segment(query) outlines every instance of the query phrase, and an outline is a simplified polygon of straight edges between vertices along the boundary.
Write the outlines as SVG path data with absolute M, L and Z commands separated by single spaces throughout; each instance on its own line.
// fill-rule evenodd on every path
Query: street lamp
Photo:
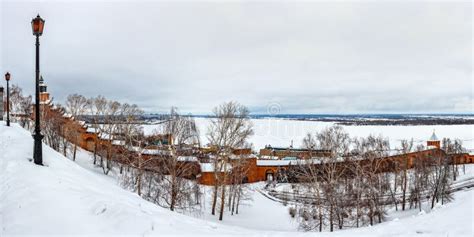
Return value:
M 34 140 L 34 154 L 33 152 L 34 163 L 38 165 L 42 165 L 42 141 L 43 135 L 41 134 L 40 121 L 40 115 L 39 85 L 40 70 L 39 67 L 39 36 L 42 36 L 45 21 L 39 15 L 31 21 L 33 35 L 37 36 L 36 37 L 36 70 L 35 101 L 35 127 L 33 136 Z
M 9 86 L 10 74 L 8 71 L 5 75 L 5 79 L 7 83 L 7 103 L 6 107 L 7 113 L 7 118 L 6 125 L 9 126 L 10 126 L 10 121 L 9 112 L 10 108 L 9 93 Z

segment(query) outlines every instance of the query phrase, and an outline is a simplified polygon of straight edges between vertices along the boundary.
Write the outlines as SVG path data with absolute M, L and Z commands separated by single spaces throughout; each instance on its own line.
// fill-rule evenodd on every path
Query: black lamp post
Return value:
M 41 134 L 40 121 L 40 110 L 39 87 L 39 79 L 40 75 L 39 62 L 39 36 L 42 36 L 45 21 L 39 15 L 31 21 L 33 35 L 37 36 L 36 37 L 36 67 L 35 102 L 35 127 L 33 136 L 34 140 L 34 154 L 33 152 L 34 163 L 38 165 L 42 165 L 42 141 L 43 135 Z
M 9 126 L 10 126 L 10 121 L 9 112 L 10 108 L 9 93 L 9 86 L 10 74 L 8 71 L 5 75 L 5 79 L 7 83 L 7 103 L 6 107 L 7 113 L 7 118 L 6 125 Z

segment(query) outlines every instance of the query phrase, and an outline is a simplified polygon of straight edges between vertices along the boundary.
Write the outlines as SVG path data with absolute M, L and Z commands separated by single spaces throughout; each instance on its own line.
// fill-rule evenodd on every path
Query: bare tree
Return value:
M 149 176 L 151 186 L 151 180 L 153 173 L 146 175 L 148 169 L 149 170 L 157 172 L 157 170 L 153 170 L 153 165 L 158 159 L 158 157 L 146 155 L 148 149 L 144 133 L 142 128 L 138 123 L 138 119 L 143 113 L 143 111 L 135 105 L 123 104 L 118 110 L 118 114 L 123 119 L 122 123 L 118 126 L 117 130 L 121 135 L 123 149 L 116 159 L 120 164 L 120 172 L 122 175 L 122 185 L 135 191 L 136 191 L 139 196 L 142 196 L 142 189 L 144 176 Z M 123 164 L 128 166 L 127 172 L 123 172 Z M 147 189 L 150 192 L 151 187 Z
M 170 149 L 170 157 L 164 160 L 162 168 L 163 168 L 163 179 L 161 187 L 163 192 L 162 198 L 165 203 L 165 207 L 168 207 L 172 212 L 178 208 L 183 209 L 191 208 L 198 202 L 192 198 L 194 198 L 193 194 L 195 193 L 198 186 L 195 179 L 195 175 L 197 172 L 197 164 L 195 160 L 192 159 L 195 157 L 178 156 L 177 152 L 175 147 L 171 146 Z
M 145 137 L 143 129 L 139 123 L 140 117 L 143 115 L 144 111 L 134 104 L 131 105 L 127 103 L 121 105 L 118 116 L 122 119 L 121 123 L 117 125 L 117 134 L 119 134 L 120 144 L 125 148 L 130 148 L 137 144 L 141 144 L 144 143 Z M 130 158 L 133 159 L 134 155 L 129 153 L 129 150 L 124 150 L 116 156 L 120 166 L 120 175 L 123 171 L 124 165 L 128 165 L 131 161 Z
M 389 180 L 386 179 L 382 173 L 383 159 L 381 158 L 386 157 L 390 146 L 388 140 L 381 137 L 368 136 L 367 138 L 360 138 L 361 147 L 363 147 L 362 156 L 364 165 L 363 170 L 365 185 L 365 194 L 367 202 L 368 212 L 367 214 L 371 225 L 373 225 L 375 216 L 377 218 L 379 223 L 381 223 L 385 214 L 384 205 L 380 202 L 389 188 Z
M 130 158 L 129 162 L 132 172 L 124 172 L 123 177 L 123 185 L 127 187 L 132 187 L 140 196 L 161 206 L 168 208 L 172 211 L 180 211 L 194 209 L 199 203 L 200 196 L 201 192 L 195 178 L 198 171 L 198 164 L 196 158 L 191 156 L 187 156 L 188 148 L 195 144 L 197 137 L 197 129 L 192 118 L 180 115 L 174 107 L 160 130 L 156 130 L 152 137 L 159 137 L 165 134 L 173 139 L 167 144 L 160 144 L 156 145 L 145 138 L 142 131 L 132 135 L 136 128 L 127 122 L 124 128 L 120 129 L 126 136 L 126 145 L 132 153 L 126 157 Z M 122 109 L 134 110 L 132 106 L 124 105 Z
M 97 136 L 97 139 L 94 139 L 94 148 L 93 155 L 94 159 L 93 164 L 96 165 L 97 163 L 98 149 L 99 151 L 100 142 L 99 135 L 101 130 L 100 122 L 101 124 L 101 118 L 104 116 L 106 109 L 107 100 L 103 96 L 99 96 L 95 98 L 89 98 L 87 102 L 87 105 L 89 112 L 88 112 L 91 117 L 91 121 L 90 125 L 91 127 L 94 131 Z
M 230 161 L 232 166 L 232 170 L 229 174 L 230 185 L 230 189 L 227 202 L 229 210 L 232 216 L 235 212 L 235 214 L 239 214 L 239 207 L 242 200 L 248 200 L 252 198 L 248 193 L 245 185 L 248 181 L 247 175 L 250 167 L 248 157 L 252 155 L 245 151 L 250 151 L 250 148 L 238 150 L 230 157 Z
M 326 203 L 322 196 L 323 192 L 322 188 L 321 175 L 321 169 L 319 169 L 316 162 L 313 158 L 313 151 L 317 148 L 317 143 L 316 139 L 312 134 L 308 133 L 306 137 L 303 140 L 303 148 L 308 149 L 310 154 L 310 158 L 306 164 L 302 164 L 300 168 L 296 170 L 297 176 L 299 181 L 305 186 L 308 193 L 312 196 L 315 201 L 312 203 L 307 203 L 300 207 L 300 213 L 304 213 L 303 218 L 300 223 L 301 228 L 305 230 L 312 230 L 318 228 L 320 232 L 322 232 L 325 213 L 325 209 Z M 314 218 L 307 218 L 307 213 L 311 213 Z
M 94 152 L 94 162 L 95 164 L 97 153 L 100 157 L 99 166 L 103 169 L 104 174 L 108 174 L 112 168 L 114 160 L 116 157 L 115 146 L 113 146 L 113 142 L 117 135 L 120 124 L 120 112 L 121 104 L 116 101 L 108 100 L 101 96 L 97 96 L 99 97 L 90 99 L 89 105 L 89 109 L 92 115 L 93 123 L 92 125 L 98 135 L 98 139 L 96 141 Z
M 87 109 L 88 104 L 88 100 L 84 96 L 77 94 L 72 94 L 67 97 L 65 107 L 66 112 L 72 117 L 70 118 L 77 121 L 78 117 L 84 115 Z M 69 126 L 67 129 L 67 138 L 72 144 L 72 154 L 73 152 L 72 158 L 75 162 L 77 151 L 77 146 L 80 141 L 81 137 L 81 133 L 79 132 L 77 127 L 73 126 Z
M 232 149 L 244 147 L 249 136 L 253 134 L 252 125 L 249 119 L 249 112 L 246 107 L 236 102 L 227 102 L 215 108 L 213 112 L 214 115 L 209 126 L 207 135 L 211 146 L 215 148 L 214 167 L 214 177 L 216 181 L 213 190 L 212 205 L 211 214 L 215 215 L 218 194 L 218 190 L 220 187 L 220 209 L 219 220 L 223 219 L 227 185 L 229 181 L 228 176 L 230 162 L 229 158 L 232 153 Z
M 176 107 L 172 107 L 169 115 L 167 117 L 169 118 L 165 122 L 162 130 L 162 134 L 171 135 L 172 144 L 178 147 L 182 147 L 188 145 L 199 145 L 199 132 L 197 128 L 194 120 L 192 117 L 180 115 Z
M 422 206 L 421 206 L 424 193 L 428 186 L 428 179 L 430 171 L 431 156 L 419 156 L 414 161 L 414 166 L 412 170 L 411 180 L 410 197 L 409 196 L 410 204 L 410 209 L 413 206 L 421 211 Z M 425 148 L 421 146 L 417 147 L 417 151 L 421 151 Z
M 449 163 L 450 163 L 452 167 L 452 172 L 451 170 L 453 182 L 454 181 L 456 181 L 457 177 L 459 174 L 458 165 L 459 161 L 456 159 L 457 155 L 462 153 L 465 152 L 465 151 L 462 145 L 462 141 L 460 139 L 456 139 L 453 141 L 449 138 L 443 138 L 442 141 L 441 145 L 443 150 L 447 153 L 450 159 L 449 158 Z M 463 168 L 465 174 L 465 162 L 463 162 Z
M 402 140 L 401 143 L 400 152 L 403 157 L 404 161 L 401 165 L 402 170 L 401 181 L 402 201 L 402 210 L 405 210 L 406 204 L 406 200 L 408 184 L 408 178 L 409 161 L 408 156 L 404 154 L 406 154 L 411 152 L 413 148 L 413 139 L 409 140 L 411 141 L 406 140 Z
M 467 152 L 463 146 L 463 142 L 459 139 L 455 139 L 454 141 L 453 150 L 454 154 L 459 154 Z M 454 168 L 453 175 L 453 180 L 456 181 L 456 177 L 458 174 L 458 162 L 457 162 L 453 160 L 453 170 Z M 466 162 L 462 162 L 463 170 L 464 175 L 465 173 L 465 166 Z
M 10 89 L 10 112 L 12 116 L 12 120 L 19 123 L 23 127 L 27 127 L 29 130 L 30 124 L 30 119 L 32 104 L 32 95 L 27 96 L 23 95 L 23 90 L 19 86 L 14 84 Z
M 67 100 L 66 98 L 65 108 L 67 112 L 68 113 L 75 118 L 82 115 L 86 112 L 88 103 L 87 98 L 81 95 L 77 94 L 70 94 L 72 95 L 68 95 Z
M 342 203 L 340 199 L 344 195 L 339 183 L 341 180 L 345 172 L 345 166 L 338 165 L 339 162 L 344 162 L 346 156 L 349 152 L 350 138 L 347 132 L 340 126 L 334 126 L 324 129 L 315 135 L 319 149 L 328 150 L 332 152 L 328 159 L 321 159 L 321 181 L 323 197 L 327 202 L 327 210 L 328 214 L 330 231 L 332 232 L 337 221 L 339 221 L 339 225 L 341 229 L 342 221 L 343 210 L 339 208 L 338 203 Z
M 451 186 L 451 181 L 449 172 L 450 172 L 449 164 L 447 156 L 437 154 L 431 158 L 433 162 L 433 165 L 431 165 L 432 171 L 430 172 L 429 183 L 429 189 L 431 200 L 431 208 L 434 208 L 435 203 L 441 199 L 442 204 L 443 204 L 452 200 L 452 197 L 450 192 Z
M 312 150 L 317 149 L 330 150 L 330 156 L 318 158 L 317 162 L 310 158 L 300 169 L 298 177 L 306 186 L 306 192 L 310 192 L 316 203 L 311 203 L 301 206 L 299 211 L 301 215 L 302 225 L 304 229 L 309 229 L 318 227 L 321 232 L 324 220 L 327 219 L 330 231 L 334 231 L 335 224 L 341 229 L 347 216 L 348 206 L 346 205 L 348 197 L 346 190 L 347 181 L 346 176 L 348 172 L 348 166 L 344 165 L 344 162 L 349 162 L 348 157 L 350 142 L 350 138 L 347 132 L 340 126 L 333 126 L 324 129 L 316 134 L 315 137 L 308 134 L 303 141 L 304 147 L 310 151 L 310 157 L 313 157 Z M 310 220 L 318 220 L 316 224 L 311 224 Z M 313 215 L 313 218 L 308 218 Z
M 53 108 L 53 106 L 45 105 L 41 111 L 40 115 L 42 121 L 41 125 L 45 143 L 55 150 L 60 152 L 63 144 L 64 144 L 63 132 L 64 122 L 62 115 L 59 108 Z
M 163 179 L 161 183 L 162 191 L 162 197 L 165 204 L 172 212 L 177 208 L 183 209 L 191 207 L 199 201 L 193 199 L 192 193 L 199 192 L 199 187 L 196 182 L 195 177 L 197 173 L 197 160 L 188 154 L 187 150 L 192 149 L 193 146 L 199 144 L 199 137 L 197 128 L 194 119 L 191 117 L 179 115 L 177 108 L 173 107 L 163 127 L 163 134 L 171 136 L 172 141 L 169 146 L 169 155 L 162 163 L 162 169 Z

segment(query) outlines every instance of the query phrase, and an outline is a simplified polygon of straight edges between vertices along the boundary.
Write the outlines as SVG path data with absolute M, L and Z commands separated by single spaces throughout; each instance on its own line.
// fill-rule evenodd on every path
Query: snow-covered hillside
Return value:
M 201 235 L 210 234 L 226 234 L 249 233 L 242 229 L 225 226 L 192 218 L 166 210 L 144 200 L 135 194 L 125 190 L 100 175 L 83 168 L 48 147 L 44 146 L 44 166 L 38 166 L 31 162 L 33 142 L 30 133 L 14 124 L 9 128 L 0 122 L 0 178 L 1 182 L 0 205 L 1 227 L 0 236 L 9 235 L 37 234 L 46 235 L 58 234 L 62 235 L 83 234 L 116 235 L 120 234 L 149 235 L 178 234 L 182 235 L 195 234 Z
M 421 236 L 473 236 L 473 190 L 462 191 L 455 194 L 455 201 L 424 215 L 412 214 L 371 227 L 344 230 L 331 233 L 312 233 L 283 231 L 287 227 L 295 226 L 290 223 L 284 226 L 276 218 L 285 218 L 285 207 L 261 196 L 258 192 L 254 192 L 254 203 L 242 210 L 242 214 L 236 219 L 227 218 L 222 224 L 178 214 L 157 206 L 144 200 L 135 194 L 121 188 L 111 178 L 84 168 L 56 152 L 44 145 L 44 166 L 38 166 L 31 163 L 33 141 L 29 132 L 14 124 L 8 128 L 0 121 L 0 236 L 23 235 L 81 235 L 114 236 L 118 235 L 163 236 L 175 235 L 188 236 L 201 236 L 205 235 L 224 236 L 313 236 Z

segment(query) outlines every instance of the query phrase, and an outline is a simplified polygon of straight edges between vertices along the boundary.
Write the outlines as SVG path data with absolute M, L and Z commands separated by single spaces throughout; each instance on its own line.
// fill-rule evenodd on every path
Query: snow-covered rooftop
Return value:
M 100 138 L 106 140 L 113 140 L 114 138 L 115 137 L 111 134 L 105 133 L 106 132 L 101 132 L 99 135 Z
M 63 117 L 68 118 L 72 118 L 73 120 L 73 118 L 72 114 L 66 113 L 67 112 L 63 113 Z
M 278 160 L 280 158 L 277 156 L 270 156 L 262 155 L 261 154 L 260 159 L 274 160 Z
M 40 104 L 49 105 L 51 105 L 52 101 L 51 99 L 44 101 L 40 101 Z
M 135 146 L 131 146 L 133 147 L 128 147 L 128 148 L 130 151 L 141 152 L 141 154 L 150 155 L 161 155 L 165 156 L 166 155 L 170 155 L 170 151 L 169 150 L 157 149 L 148 149 Z
M 86 130 L 86 132 L 91 133 L 96 133 L 97 129 L 93 127 L 88 126 Z
M 112 145 L 117 145 L 121 146 L 125 145 L 125 141 L 123 140 L 113 140 L 112 143 Z
M 215 168 L 214 167 L 214 163 L 200 163 L 201 172 L 214 172 Z M 220 166 L 222 165 L 218 164 L 218 168 L 218 169 L 220 168 L 222 172 L 223 171 L 228 171 L 232 169 L 231 165 L 229 164 L 228 164 L 224 167 L 219 167 Z
M 295 165 L 314 164 L 320 164 L 325 158 L 326 160 L 329 158 L 315 157 L 311 159 L 307 159 L 289 160 L 291 159 L 283 160 L 257 160 L 257 166 L 290 166 Z M 342 161 L 342 158 L 336 158 L 335 161 L 338 162 Z
M 253 154 L 243 155 L 236 155 L 232 154 L 228 157 L 231 159 L 250 159 L 255 158 L 257 157 Z
M 193 156 L 178 156 L 177 159 L 179 161 L 193 162 L 197 162 L 199 161 L 197 157 Z

